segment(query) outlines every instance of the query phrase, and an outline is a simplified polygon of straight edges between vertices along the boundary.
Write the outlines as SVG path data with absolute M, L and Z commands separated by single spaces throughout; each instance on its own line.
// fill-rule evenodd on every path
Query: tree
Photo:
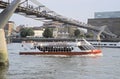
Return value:
M 77 28 L 74 32 L 75 37 L 79 37 L 80 35 L 80 30 L 78 29 Z
M 89 33 L 90 34 L 86 34 L 86 38 L 90 38 L 93 37 L 93 34 Z
M 48 28 L 46 28 L 43 33 L 43 37 L 48 38 L 54 37 L 53 36 L 53 32 Z
M 30 28 L 22 28 L 20 31 L 21 38 L 22 37 L 33 36 L 34 35 L 34 31 Z
M 34 32 L 33 29 L 29 28 L 27 30 L 27 36 L 34 36 Z

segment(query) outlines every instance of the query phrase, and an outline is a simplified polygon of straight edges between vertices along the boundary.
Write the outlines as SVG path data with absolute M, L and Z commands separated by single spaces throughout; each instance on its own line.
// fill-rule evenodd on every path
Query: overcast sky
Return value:
M 66 16 L 70 18 L 73 18 L 80 21 L 87 23 L 87 19 L 90 18 L 94 18 L 94 12 L 98 12 L 111 11 L 120 11 L 120 0 L 37 0 L 41 3 L 50 9 L 61 15 Z M 21 16 L 14 14 L 10 20 L 11 20 L 15 21 L 16 25 L 23 24 L 28 25 L 32 25 L 30 26 L 34 25 L 37 26 L 41 25 L 41 22 L 27 18 L 25 18 L 22 16 Z

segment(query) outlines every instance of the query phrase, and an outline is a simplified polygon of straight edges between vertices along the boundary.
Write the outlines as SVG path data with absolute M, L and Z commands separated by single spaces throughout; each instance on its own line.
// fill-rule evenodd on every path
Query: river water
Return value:
M 103 56 L 97 57 L 86 57 L 84 56 L 78 57 L 72 56 L 74 57 L 62 57 L 38 56 L 29 56 L 19 55 L 19 50 L 20 52 L 19 46 L 16 45 L 18 44 L 10 44 L 8 45 L 9 59 L 9 64 L 10 62 L 9 68 L 0 68 L 0 79 L 120 79 L 120 48 L 102 48 Z

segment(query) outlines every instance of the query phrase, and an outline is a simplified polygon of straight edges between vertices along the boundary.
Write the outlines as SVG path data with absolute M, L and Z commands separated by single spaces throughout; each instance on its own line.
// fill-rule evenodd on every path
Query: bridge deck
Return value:
M 30 17 L 34 19 L 37 18 L 44 18 L 48 20 L 58 21 L 64 23 L 76 26 L 83 28 L 84 28 L 96 31 L 100 31 L 101 30 L 97 27 L 93 26 L 80 22 L 79 22 L 75 20 L 69 20 L 71 19 L 61 17 L 48 14 L 49 13 L 42 12 L 38 10 L 31 8 L 30 7 L 26 5 L 28 7 L 20 6 L 16 9 L 15 13 L 19 13 L 17 14 L 22 13 L 24 13 L 21 15 L 29 17 L 30 16 L 36 16 L 34 17 Z M 5 9 L 8 4 L 7 2 L 1 1 L 0 2 L 0 8 L 4 9 L 4 7 Z M 106 35 L 115 36 L 113 35 L 112 34 L 105 31 L 103 31 L 103 34 L 108 34 Z

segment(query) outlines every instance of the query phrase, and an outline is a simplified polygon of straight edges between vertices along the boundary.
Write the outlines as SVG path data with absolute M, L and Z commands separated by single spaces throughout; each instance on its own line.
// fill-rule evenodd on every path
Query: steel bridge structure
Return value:
M 53 22 L 55 21 L 66 24 L 76 26 L 78 27 L 87 29 L 92 30 L 96 32 L 99 32 L 101 29 L 95 26 L 94 26 L 87 24 L 84 23 L 76 20 L 74 19 L 68 18 L 59 14 L 54 11 L 51 10 L 44 5 L 39 2 L 40 1 L 34 0 L 21 0 L 21 2 L 15 11 L 15 13 L 22 15 L 26 17 L 28 17 L 36 20 L 43 21 L 47 20 L 49 21 L 53 21 Z M 13 1 L 15 0 L 0 0 L 0 7 L 1 9 L 5 9 L 7 5 L 8 5 Z M 101 33 L 112 37 L 115 37 L 116 35 L 112 33 L 109 31 L 108 31 L 105 30 Z

